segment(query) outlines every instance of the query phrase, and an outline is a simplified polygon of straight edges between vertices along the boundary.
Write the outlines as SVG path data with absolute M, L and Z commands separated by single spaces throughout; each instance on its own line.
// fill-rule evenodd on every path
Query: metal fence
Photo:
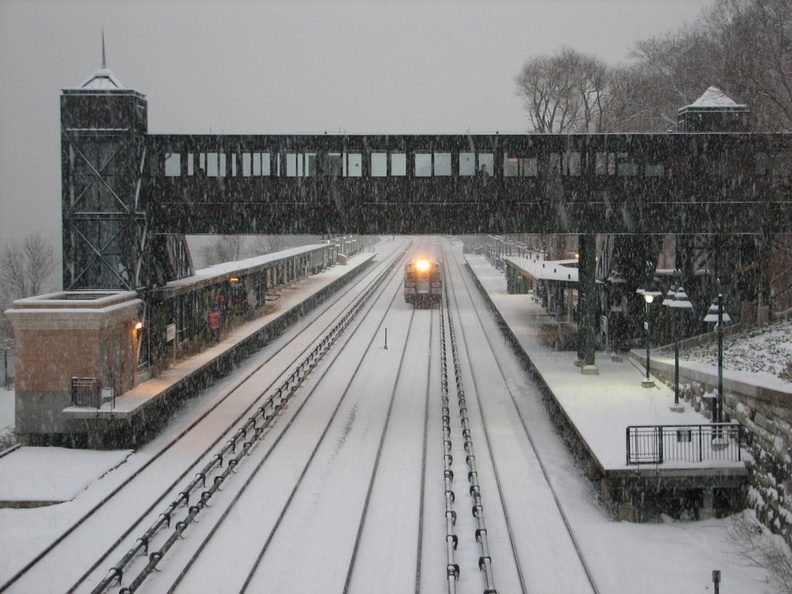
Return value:
M 741 460 L 741 426 L 736 423 L 714 423 L 701 425 L 628 426 L 626 430 L 626 459 L 628 465 L 651 464 L 660 464 L 667 461 L 689 462 L 694 463 L 708 461 L 730 461 L 735 462 Z
M 7 388 L 12 385 L 14 377 L 14 351 L 11 349 L 3 349 L 0 353 L 0 379 L 1 385 Z

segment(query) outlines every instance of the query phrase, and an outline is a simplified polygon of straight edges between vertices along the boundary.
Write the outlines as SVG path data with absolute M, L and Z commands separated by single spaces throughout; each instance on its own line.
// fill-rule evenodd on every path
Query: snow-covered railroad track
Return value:
M 295 404 L 285 411 L 276 431 L 266 438 L 236 470 L 239 474 L 206 517 L 188 536 L 162 571 L 144 584 L 143 590 L 187 592 L 329 591 L 335 592 L 415 591 L 421 531 L 421 483 L 425 439 L 401 443 L 399 429 L 426 418 L 428 374 L 419 370 L 430 369 L 431 313 L 391 307 L 401 295 L 401 275 L 395 278 L 305 384 Z M 393 565 L 391 574 L 386 569 L 393 555 L 377 556 L 386 550 L 409 555 L 408 561 Z M 399 519 L 408 529 L 392 525 L 394 496 L 402 509 Z M 213 559 L 230 559 L 220 570 Z M 388 344 L 384 342 L 385 328 L 392 330 Z M 425 436 L 424 422 L 417 426 Z
M 152 453 L 151 457 L 130 473 L 109 493 L 79 516 L 76 520 L 0 586 L 0 592 L 57 592 L 83 590 L 90 591 L 99 579 L 90 572 L 105 573 L 113 552 L 133 545 L 135 537 L 156 519 L 166 503 L 178 497 L 188 477 L 210 464 L 214 454 L 225 440 L 239 440 L 237 429 L 241 421 L 258 409 L 269 391 L 291 373 L 293 368 L 335 324 L 366 286 L 376 282 L 379 275 L 399 261 L 401 254 L 395 254 L 369 272 L 348 288 L 293 340 L 239 376 L 206 410 L 175 436 Z
M 460 579 L 457 591 L 542 592 L 546 591 L 597 592 L 597 587 L 526 424 L 517 405 L 519 394 L 515 394 L 497 357 L 476 303 L 476 290 L 450 250 L 445 250 L 449 322 L 459 328 L 455 338 L 461 373 L 457 380 L 457 388 L 465 391 L 460 403 L 459 424 L 464 448 L 456 451 L 457 476 L 467 475 L 470 482 L 469 500 L 459 501 L 466 491 L 456 488 L 458 508 L 474 510 L 465 527 L 461 515 L 457 526 Z M 482 530 L 482 518 L 486 512 L 487 528 Z M 479 580 L 471 587 L 470 577 Z M 486 550 L 482 544 L 482 536 L 486 537 Z

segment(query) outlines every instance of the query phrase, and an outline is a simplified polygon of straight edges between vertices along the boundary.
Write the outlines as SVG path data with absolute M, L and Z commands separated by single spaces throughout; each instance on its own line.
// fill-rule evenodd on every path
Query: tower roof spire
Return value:
M 107 67 L 106 54 L 106 49 L 104 31 L 102 26 L 101 37 L 101 45 L 102 51 L 101 62 L 101 66 L 98 70 L 81 84 L 78 88 L 85 89 L 118 90 L 128 89 L 121 81 L 117 79 L 112 71 Z
M 106 60 L 105 43 L 104 30 L 102 26 L 101 36 L 102 40 L 102 56 L 101 69 L 105 70 L 106 68 L 107 70 Z

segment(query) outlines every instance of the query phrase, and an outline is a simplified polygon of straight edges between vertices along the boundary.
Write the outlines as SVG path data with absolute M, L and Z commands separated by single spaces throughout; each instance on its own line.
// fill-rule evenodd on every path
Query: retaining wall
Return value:
M 792 547 L 792 383 L 785 388 L 753 384 L 724 376 L 723 381 L 724 403 L 724 421 L 738 421 L 744 429 L 743 443 L 750 456 L 745 460 L 748 473 L 746 499 L 762 522 L 772 531 L 783 536 L 787 543 Z M 714 394 L 717 390 L 717 370 L 688 369 L 680 364 L 680 396 L 696 409 L 711 417 L 712 412 L 705 394 Z M 674 363 L 652 359 L 650 365 L 652 373 L 670 385 L 674 383 Z M 643 366 L 645 359 L 635 351 L 629 355 L 639 360 Z

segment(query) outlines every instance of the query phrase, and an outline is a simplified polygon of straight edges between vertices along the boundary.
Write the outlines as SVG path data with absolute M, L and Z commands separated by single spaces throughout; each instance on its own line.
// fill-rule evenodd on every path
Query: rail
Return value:
M 627 465 L 660 464 L 671 461 L 697 463 L 706 461 L 721 462 L 741 462 L 742 430 L 738 423 L 713 423 L 701 425 L 678 425 L 632 426 L 626 427 L 626 461 Z
M 226 480 L 232 477 L 238 465 L 242 463 L 250 450 L 267 432 L 276 421 L 278 416 L 322 358 L 332 347 L 395 267 L 398 257 L 375 280 L 356 300 L 345 314 L 326 334 L 275 391 L 269 395 L 257 409 L 226 443 L 204 466 L 135 543 L 109 571 L 93 590 L 91 594 L 100 594 L 106 591 L 114 584 L 120 587 L 130 565 L 136 557 L 148 555 L 148 562 L 127 586 L 119 588 L 122 593 L 127 594 L 137 591 L 149 575 L 155 571 L 165 555 L 182 537 L 185 530 L 194 522 L 201 511 L 209 506 L 210 500 Z M 158 550 L 150 552 L 150 546 L 155 537 L 168 529 L 172 529 L 167 538 Z M 174 515 L 178 508 L 186 508 L 187 513 L 184 518 L 174 523 Z M 190 496 L 199 493 L 198 499 L 191 506 Z

